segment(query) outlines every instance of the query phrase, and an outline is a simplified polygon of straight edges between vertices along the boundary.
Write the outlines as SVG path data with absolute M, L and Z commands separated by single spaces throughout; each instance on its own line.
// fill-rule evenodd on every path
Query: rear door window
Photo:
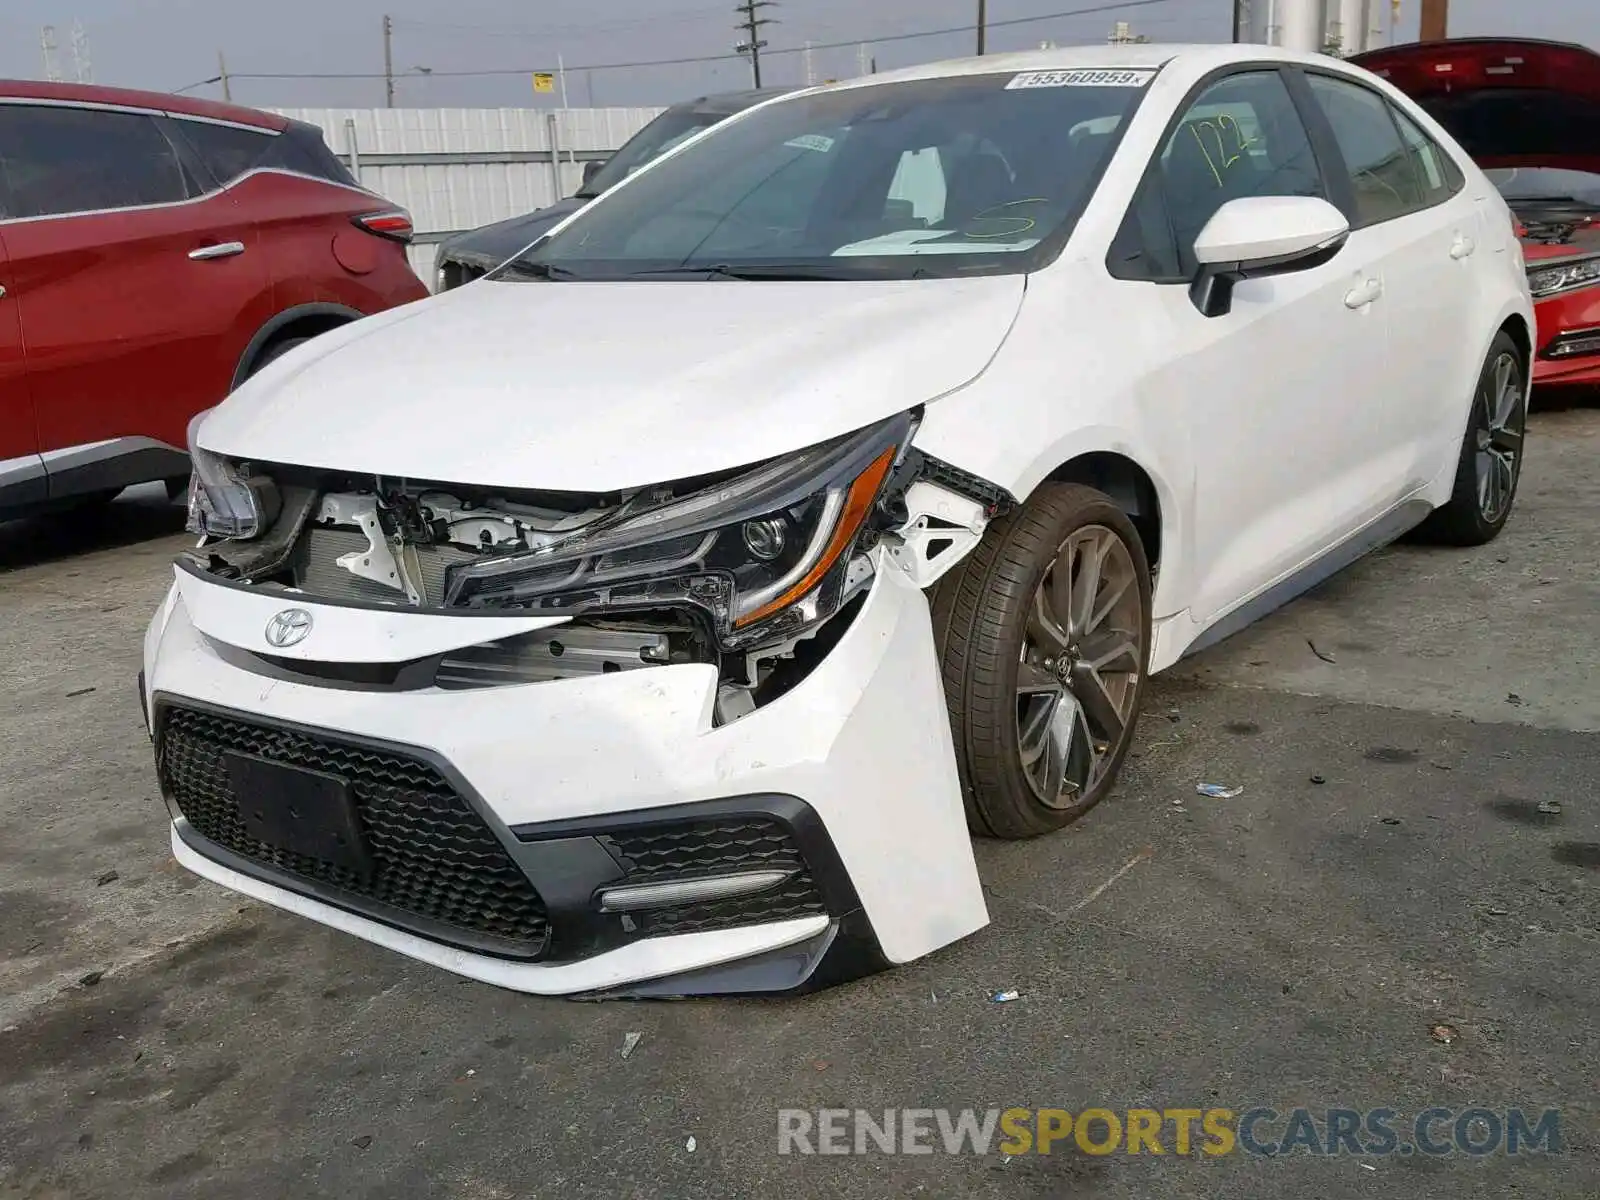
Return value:
M 194 193 L 175 151 L 150 115 L 58 106 L 0 105 L 0 164 L 14 217 L 32 217 L 118 209 L 182 201 Z
M 1464 184 L 1458 170 L 1453 171 L 1448 154 L 1400 110 L 1391 105 L 1390 110 L 1421 186 L 1423 204 L 1430 206 L 1448 199 Z
M 1354 194 L 1355 211 L 1349 215 L 1353 227 L 1362 227 L 1406 215 L 1429 205 L 1413 154 L 1403 142 L 1390 105 L 1380 95 L 1356 83 L 1319 74 L 1309 74 L 1308 79 L 1313 96 L 1325 116 L 1344 159 Z

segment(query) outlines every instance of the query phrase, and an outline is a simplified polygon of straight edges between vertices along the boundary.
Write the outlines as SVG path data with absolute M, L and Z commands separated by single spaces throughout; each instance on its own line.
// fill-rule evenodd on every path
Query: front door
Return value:
M 1329 196 L 1329 188 L 1282 71 L 1254 67 L 1220 79 L 1201 93 L 1178 121 L 1158 162 L 1153 165 L 1125 231 L 1137 225 L 1146 244 L 1172 234 L 1167 263 L 1154 262 L 1148 277 L 1173 284 L 1156 290 L 1158 320 L 1139 337 L 1154 340 L 1166 365 L 1146 377 L 1142 406 L 1164 425 L 1185 430 L 1195 473 L 1189 482 L 1193 573 L 1188 583 L 1191 616 L 1204 626 L 1312 560 L 1360 527 L 1373 471 L 1370 446 L 1388 348 L 1380 263 L 1367 239 L 1355 235 L 1329 262 L 1306 270 L 1238 283 L 1227 314 L 1207 318 L 1190 299 L 1186 282 L 1195 275 L 1194 240 L 1224 202 L 1249 196 Z

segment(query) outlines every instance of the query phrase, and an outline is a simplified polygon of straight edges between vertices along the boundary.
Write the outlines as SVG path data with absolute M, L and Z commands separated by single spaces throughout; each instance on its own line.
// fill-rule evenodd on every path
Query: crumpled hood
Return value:
M 982 372 L 1010 330 L 1026 287 L 1023 275 L 896 281 L 481 282 L 361 320 L 320 337 L 264 368 L 205 418 L 197 440 L 206 449 L 231 456 L 369 474 L 490 487 L 597 492 L 627 489 L 737 467 L 825 440 L 957 390 Z

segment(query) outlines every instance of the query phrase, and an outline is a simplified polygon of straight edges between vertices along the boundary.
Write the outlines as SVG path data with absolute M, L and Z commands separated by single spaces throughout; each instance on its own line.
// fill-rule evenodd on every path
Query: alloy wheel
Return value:
M 1526 421 L 1522 372 L 1516 356 L 1507 352 L 1499 355 L 1480 390 L 1476 435 L 1475 476 L 1480 513 L 1487 524 L 1494 525 L 1504 518 L 1511 503 L 1520 462 Z
M 1086 525 L 1072 532 L 1060 547 L 1034 593 L 1022 648 L 1016 688 L 1018 743 L 1024 773 L 1036 797 L 1049 808 L 1062 809 L 1078 805 L 1104 775 L 1133 719 L 1144 658 L 1142 598 L 1133 559 L 1122 539 L 1105 525 Z

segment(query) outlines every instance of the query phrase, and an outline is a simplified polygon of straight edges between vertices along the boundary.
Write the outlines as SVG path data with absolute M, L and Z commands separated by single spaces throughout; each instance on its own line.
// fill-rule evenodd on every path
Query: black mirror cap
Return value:
M 1332 260 L 1343 248 L 1350 236 L 1347 231 L 1309 250 L 1258 260 L 1200 265 L 1190 286 L 1190 298 L 1199 312 L 1206 317 L 1220 317 L 1230 312 L 1234 285 L 1241 280 L 1287 274 L 1315 268 Z
M 604 165 L 604 160 L 587 160 L 584 164 L 582 170 L 582 185 L 587 187 L 594 177 Z

